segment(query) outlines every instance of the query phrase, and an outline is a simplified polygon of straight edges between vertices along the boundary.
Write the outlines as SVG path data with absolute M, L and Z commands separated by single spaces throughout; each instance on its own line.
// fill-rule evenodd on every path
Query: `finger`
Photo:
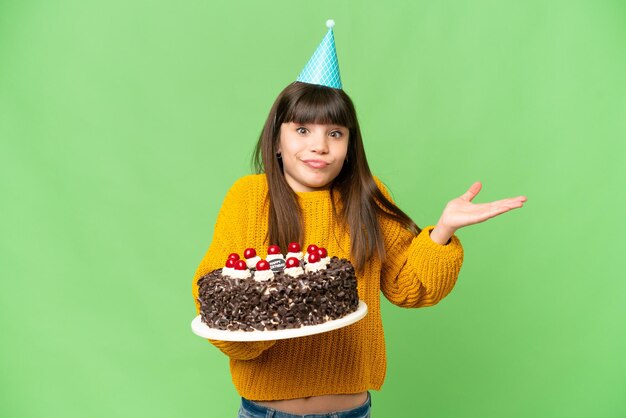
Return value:
M 494 205 L 516 205 L 521 204 L 527 200 L 525 196 L 518 196 L 518 197 L 502 199 L 500 200 L 490 202 L 489 204 Z
M 466 213 L 471 221 L 463 223 L 462 226 L 465 226 L 482 222 L 495 217 L 512 210 L 523 206 L 523 201 L 519 200 L 515 197 L 510 199 L 502 199 L 504 200 L 494 202 L 477 204 L 468 204 L 467 211 Z
M 467 192 L 466 192 L 460 197 L 463 199 L 468 201 L 472 201 L 477 194 L 478 194 L 482 187 L 482 184 L 478 181 L 474 183 L 470 187 Z
M 503 199 L 502 200 L 506 201 L 506 200 L 510 201 L 514 201 L 525 202 L 527 201 L 527 197 L 525 196 L 519 196 L 515 197 Z
M 517 208 L 521 208 L 523 206 L 523 202 L 515 200 L 507 200 L 499 203 L 493 202 L 489 204 L 490 208 L 489 213 L 489 218 L 497 216 L 501 214 Z

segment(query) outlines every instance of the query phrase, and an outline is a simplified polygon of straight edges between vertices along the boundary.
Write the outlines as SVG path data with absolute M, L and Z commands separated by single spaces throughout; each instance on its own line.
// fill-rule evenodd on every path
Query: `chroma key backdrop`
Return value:
M 191 291 L 192 276 L 211 241 L 216 216 L 226 191 L 237 178 L 251 172 L 251 153 L 276 94 L 296 78 L 326 32 L 325 21 L 332 18 L 343 87 L 356 104 L 371 169 L 389 188 L 396 202 L 421 227 L 435 224 L 447 202 L 461 195 L 476 180 L 484 184 L 475 204 L 521 195 L 529 197 L 523 208 L 457 231 L 466 255 L 456 287 L 438 306 L 420 309 L 399 309 L 381 296 L 388 365 L 383 390 L 372 392 L 372 417 L 427 417 L 431 418 L 626 417 L 626 284 L 623 259 L 626 161 L 626 4 L 617 0 L 489 1 L 236 1 L 4 1 L 0 8 L 0 417 L 133 417 L 236 417 L 240 399 L 232 384 L 227 356 L 190 331 L 195 312 Z

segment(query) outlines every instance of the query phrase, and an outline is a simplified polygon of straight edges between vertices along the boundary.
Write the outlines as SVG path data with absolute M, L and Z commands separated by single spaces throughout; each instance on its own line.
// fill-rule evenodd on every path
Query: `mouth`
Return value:
M 327 162 L 322 160 L 312 159 L 308 159 L 306 160 L 301 160 L 304 164 L 312 168 L 317 169 L 321 169 L 327 167 L 330 163 Z

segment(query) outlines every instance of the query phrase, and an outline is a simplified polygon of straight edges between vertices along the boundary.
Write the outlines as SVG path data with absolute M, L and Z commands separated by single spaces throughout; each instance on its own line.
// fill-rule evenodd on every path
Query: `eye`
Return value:
M 333 137 L 334 138 L 339 138 L 343 137 L 343 133 L 340 131 L 336 130 L 331 132 L 330 132 L 329 136 Z
M 297 129 L 296 127 L 296 132 L 303 135 L 304 134 L 307 132 L 307 129 L 303 127 L 298 127 Z

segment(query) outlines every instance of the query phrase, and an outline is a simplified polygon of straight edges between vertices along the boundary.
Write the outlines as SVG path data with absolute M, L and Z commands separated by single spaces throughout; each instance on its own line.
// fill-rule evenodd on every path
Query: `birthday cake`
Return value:
M 233 331 L 266 331 L 290 329 L 319 324 L 341 318 L 357 310 L 359 302 L 355 269 L 348 260 L 328 256 L 327 251 L 314 245 L 309 245 L 305 253 L 301 252 L 299 243 L 290 243 L 288 252 L 284 257 L 278 246 L 269 246 L 266 260 L 258 257 L 255 249 L 249 248 L 244 251 L 244 259 L 236 253 L 230 255 L 223 268 L 215 270 L 198 279 L 198 299 L 201 309 L 201 320 L 210 328 Z

